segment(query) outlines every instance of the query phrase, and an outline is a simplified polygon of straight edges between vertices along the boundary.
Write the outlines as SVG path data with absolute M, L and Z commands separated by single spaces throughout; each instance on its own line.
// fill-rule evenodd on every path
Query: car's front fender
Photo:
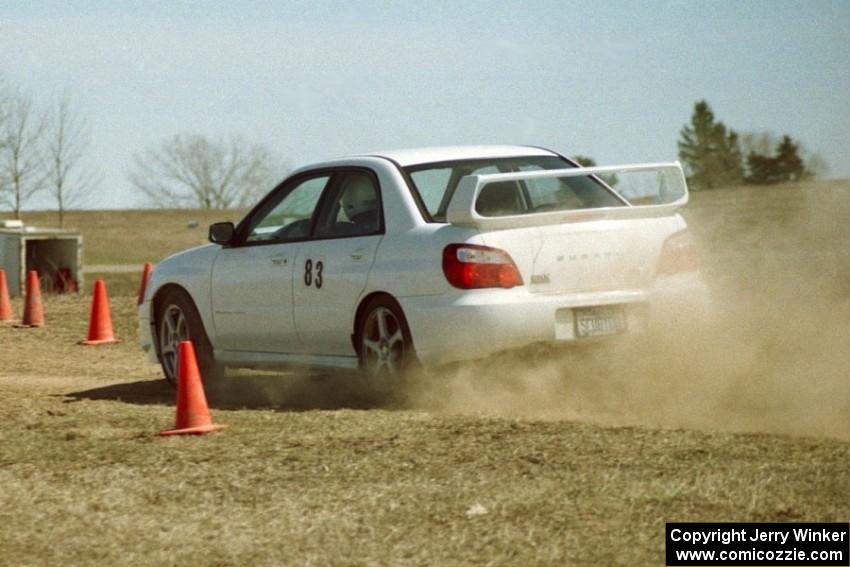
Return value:
M 210 340 L 215 344 L 211 297 L 211 271 L 214 260 L 221 247 L 217 245 L 206 245 L 176 254 L 158 263 L 154 269 L 147 287 L 143 304 L 140 308 L 140 319 L 145 318 L 150 322 L 154 320 L 155 298 L 169 286 L 176 286 L 185 290 L 194 302 Z

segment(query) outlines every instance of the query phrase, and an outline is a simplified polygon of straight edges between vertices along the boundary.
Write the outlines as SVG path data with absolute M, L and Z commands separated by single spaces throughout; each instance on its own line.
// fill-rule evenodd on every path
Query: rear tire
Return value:
M 398 303 L 388 296 L 379 296 L 370 300 L 362 312 L 357 329 L 357 351 L 361 374 L 381 390 L 393 390 L 403 385 L 407 373 L 416 360 L 415 352 L 412 339 L 406 319 Z
M 165 379 L 173 386 L 177 386 L 177 355 L 180 341 L 192 340 L 194 347 L 204 386 L 211 386 L 220 383 L 224 375 L 224 367 L 216 361 L 212 345 L 206 333 L 200 316 L 190 296 L 184 290 L 175 288 L 166 292 L 162 298 L 157 300 L 156 323 L 157 334 L 156 339 L 157 350 Z

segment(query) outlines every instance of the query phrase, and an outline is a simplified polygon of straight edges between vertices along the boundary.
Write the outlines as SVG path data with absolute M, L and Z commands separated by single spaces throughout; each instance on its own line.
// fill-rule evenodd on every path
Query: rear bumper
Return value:
M 500 351 L 523 347 L 536 343 L 582 344 L 586 342 L 598 342 L 599 338 L 589 339 L 576 337 L 575 308 L 611 305 L 623 305 L 629 333 L 642 332 L 657 309 L 682 310 L 683 316 L 693 316 L 691 305 L 699 305 L 700 312 L 710 305 L 707 288 L 699 274 L 684 274 L 660 281 L 651 289 L 561 294 L 531 294 L 524 288 L 475 290 L 444 295 L 403 298 L 399 300 L 409 324 L 418 357 L 422 365 L 431 366 L 466 360 L 479 359 Z
M 709 290 L 701 274 L 693 272 L 657 279 L 651 293 L 651 316 L 653 320 L 663 319 L 668 322 L 677 321 L 684 323 L 703 322 L 710 321 L 715 314 L 716 306 Z

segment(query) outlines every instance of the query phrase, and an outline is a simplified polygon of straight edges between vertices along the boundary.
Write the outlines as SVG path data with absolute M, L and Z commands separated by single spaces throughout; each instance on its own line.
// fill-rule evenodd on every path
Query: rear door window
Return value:
M 340 174 L 340 179 L 335 188 L 324 202 L 319 213 L 314 238 L 331 238 L 362 236 L 380 233 L 381 228 L 382 214 L 378 188 L 372 176 L 362 170 Z

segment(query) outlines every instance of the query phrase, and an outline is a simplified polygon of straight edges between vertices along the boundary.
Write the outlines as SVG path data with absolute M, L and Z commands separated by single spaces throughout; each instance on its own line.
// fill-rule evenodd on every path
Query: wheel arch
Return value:
M 159 335 L 161 324 L 162 313 L 167 311 L 173 305 L 182 311 L 188 333 L 185 337 L 179 337 L 180 341 L 190 339 L 193 343 L 201 376 L 205 383 L 212 384 L 224 376 L 224 367 L 218 364 L 215 358 L 214 349 L 207 332 L 207 327 L 199 310 L 196 300 L 186 287 L 174 282 L 169 282 L 156 290 L 151 299 L 153 315 L 151 322 L 153 335 L 154 350 L 161 365 L 166 379 L 174 386 L 178 378 L 177 361 L 173 362 L 174 368 L 167 369 L 161 349 L 161 339 Z M 174 374 L 170 377 L 169 372 Z
M 198 306 L 191 294 L 185 287 L 177 283 L 170 282 L 165 284 L 156 290 L 151 301 L 151 327 L 154 346 L 157 358 L 161 360 L 160 349 L 158 337 L 158 328 L 160 311 L 162 306 L 161 303 L 166 296 L 171 292 L 182 292 L 191 302 L 195 309 L 198 313 L 205 332 L 209 338 L 208 331 L 198 308 Z
M 350 337 L 355 352 L 358 352 L 357 342 L 360 325 L 362 319 L 365 314 L 366 307 L 376 298 L 380 297 L 384 297 L 393 302 L 407 321 L 407 316 L 398 300 L 389 293 L 384 291 L 372 291 L 361 299 L 355 312 L 352 325 L 352 331 Z M 409 321 L 407 324 L 409 330 Z M 411 335 L 412 338 L 412 330 Z

